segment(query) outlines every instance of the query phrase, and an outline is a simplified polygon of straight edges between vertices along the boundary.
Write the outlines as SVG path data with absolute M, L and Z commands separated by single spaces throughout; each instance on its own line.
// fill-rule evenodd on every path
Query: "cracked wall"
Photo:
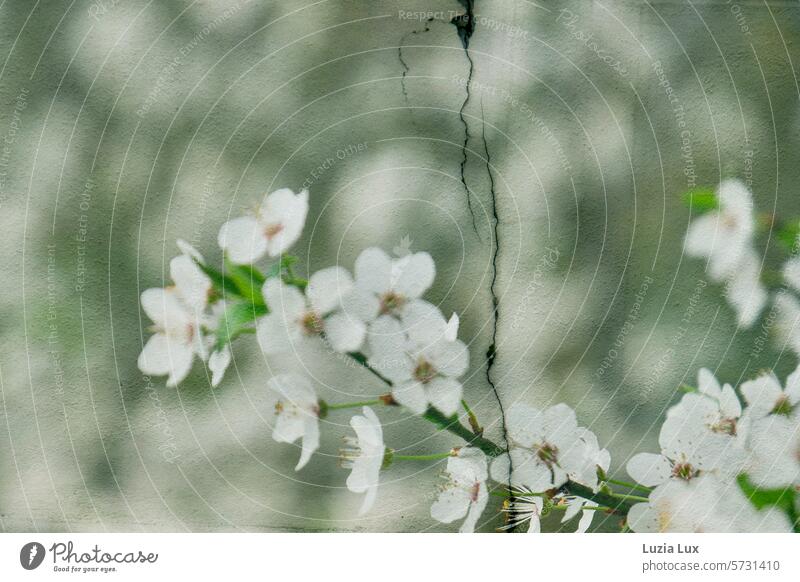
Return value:
M 715 285 L 704 285 L 702 265 L 681 259 L 682 237 L 689 219 L 679 195 L 693 185 L 713 185 L 723 176 L 751 177 L 761 204 L 796 210 L 797 82 L 794 76 L 800 7 L 790 3 L 731 2 L 458 2 L 298 3 L 123 3 L 100 9 L 92 2 L 34 13 L 21 1 L 3 6 L 0 136 L 16 127 L 3 167 L 1 225 L 13 242 L 0 250 L 8 283 L 0 293 L 5 351 L 0 360 L 4 416 L 0 425 L 0 526 L 10 530 L 309 530 L 450 531 L 427 515 L 442 467 L 397 467 L 383 485 L 375 512 L 357 520 L 358 498 L 343 489 L 345 475 L 334 458 L 349 417 L 330 419 L 319 457 L 295 475 L 296 449 L 271 442 L 258 413 L 268 375 L 303 366 L 343 395 L 362 396 L 380 389 L 369 374 L 337 366 L 323 352 L 267 361 L 248 343 L 235 345 L 236 367 L 214 392 L 199 368 L 178 391 L 142 377 L 135 366 L 145 328 L 137 306 L 140 290 L 162 283 L 175 238 L 185 238 L 213 258 L 217 230 L 226 216 L 247 209 L 264 190 L 307 185 L 312 193 L 310 217 L 298 252 L 312 271 L 336 263 L 350 267 L 361 249 L 373 245 L 430 251 L 437 263 L 437 280 L 427 298 L 459 314 L 472 359 L 465 392 L 490 437 L 504 441 L 503 411 L 518 400 L 540 406 L 566 401 L 613 452 L 612 469 L 619 471 L 630 452 L 655 443 L 652 427 L 680 384 L 705 365 L 734 378 L 768 365 L 790 366 L 770 349 L 748 358 L 759 331 L 739 332 Z M 456 444 L 449 436 L 431 433 L 426 423 L 401 414 L 386 426 L 387 437 L 398 447 L 431 452 Z M 488 511 L 482 527 L 491 531 L 503 518 Z

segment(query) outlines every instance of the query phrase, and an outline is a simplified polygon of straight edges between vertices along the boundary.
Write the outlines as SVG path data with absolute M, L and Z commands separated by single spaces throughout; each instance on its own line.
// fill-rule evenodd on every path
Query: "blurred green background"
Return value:
M 266 379 L 278 371 L 306 368 L 324 398 L 334 401 L 383 391 L 372 377 L 321 352 L 265 360 L 250 337 L 234 344 L 235 364 L 217 390 L 200 364 L 176 390 L 140 373 L 135 364 L 149 325 L 137 302 L 142 290 L 167 284 L 167 266 L 181 236 L 218 264 L 217 229 L 278 187 L 310 188 L 311 208 L 304 235 L 295 249 L 309 272 L 335 263 L 350 268 L 361 249 L 374 244 L 390 251 L 405 239 L 437 260 L 437 281 L 427 297 L 449 314 L 457 310 L 472 357 L 465 392 L 491 436 L 502 441 L 502 410 L 518 400 L 541 406 L 566 401 L 612 452 L 612 471 L 624 479 L 624 463 L 634 451 L 655 450 L 658 424 L 679 387 L 705 365 L 731 383 L 769 367 L 784 375 L 797 364 L 760 326 L 739 330 L 719 286 L 706 280 L 702 262 L 684 257 L 681 243 L 691 216 L 679 196 L 688 189 L 736 176 L 752 185 L 758 213 L 799 214 L 798 185 L 800 8 L 795 1 L 476 1 L 471 28 L 459 17 L 469 2 L 244 1 L 7 1 L 0 3 L 0 258 L 4 280 L 0 288 L 0 529 L 13 531 L 116 530 L 172 531 L 245 530 L 452 531 L 427 515 L 444 465 L 396 465 L 386 474 L 373 512 L 358 519 L 359 497 L 343 489 L 346 474 L 335 461 L 341 436 L 350 432 L 346 411 L 325 420 L 321 452 L 298 474 L 293 469 L 300 450 L 272 442 L 264 403 Z M 439 451 L 458 443 L 403 412 L 380 410 L 389 445 L 409 453 Z M 758 243 L 772 269 L 780 264 L 775 241 L 764 235 Z M 502 523 L 492 503 L 480 523 L 487 532 Z

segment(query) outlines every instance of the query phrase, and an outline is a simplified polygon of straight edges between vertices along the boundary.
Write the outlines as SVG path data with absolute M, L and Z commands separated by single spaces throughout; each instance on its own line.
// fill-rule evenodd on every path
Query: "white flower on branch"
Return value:
M 648 502 L 635 504 L 628 513 L 627 522 L 632 531 L 643 533 L 670 532 L 745 532 L 749 533 L 764 532 L 791 532 L 791 527 L 787 518 L 782 512 L 774 508 L 756 509 L 742 492 L 735 481 L 723 481 L 712 475 L 706 474 L 690 481 L 672 480 L 657 488 L 650 494 Z
M 596 472 L 596 464 L 600 451 L 595 442 L 587 441 L 588 430 L 578 427 L 574 410 L 564 404 L 558 404 L 542 411 L 517 402 L 509 410 L 506 421 L 510 450 L 495 459 L 491 467 L 492 478 L 499 482 L 509 482 L 514 489 L 521 488 L 534 492 L 541 492 L 560 487 L 573 475 L 590 481 L 587 485 L 596 486 L 596 477 L 590 477 L 589 472 Z
M 339 310 L 342 298 L 351 291 L 353 284 L 350 274 L 342 267 L 332 267 L 319 271 L 311 276 L 305 295 L 295 287 L 287 285 L 277 278 L 268 278 L 263 287 L 263 295 L 270 312 L 257 323 L 257 337 L 262 350 L 268 354 L 282 353 L 299 348 L 303 341 L 319 339 L 323 335 L 336 352 L 349 352 L 358 350 L 362 345 L 366 330 L 364 323 Z
M 710 433 L 736 436 L 739 419 L 742 413 L 742 408 L 734 389 L 728 383 L 722 387 L 711 371 L 704 369 L 699 370 L 697 392 L 691 392 L 684 395 L 678 404 L 669 409 L 665 423 L 666 431 L 682 432 L 687 434 L 693 430 L 697 430 L 701 435 Z
M 743 383 L 740 389 L 748 406 L 748 413 L 754 418 L 764 417 L 770 414 L 779 414 L 790 415 L 800 402 L 800 366 L 787 378 L 785 390 L 776 376 L 772 373 L 763 374 L 756 379 Z
M 465 533 L 473 532 L 478 519 L 487 505 L 489 495 L 486 486 L 488 475 L 487 461 L 485 455 L 481 450 L 470 447 L 459 448 L 455 456 L 448 457 L 447 468 L 443 475 L 445 482 L 437 499 L 433 504 L 430 511 L 432 518 L 443 523 L 449 523 L 467 516 L 460 528 L 460 532 Z
M 250 264 L 262 258 L 266 254 L 273 258 L 287 251 L 301 235 L 308 209 L 308 191 L 304 190 L 297 195 L 287 187 L 268 194 L 253 216 L 238 217 L 225 223 L 220 230 L 218 237 L 219 246 L 224 250 L 231 261 L 237 264 Z
M 205 361 L 207 357 L 206 339 L 203 334 L 203 327 L 209 322 L 204 312 L 212 283 L 187 254 L 171 259 L 170 273 L 175 285 L 164 289 L 154 288 L 145 290 L 141 296 L 142 307 L 154 324 L 153 329 L 155 333 L 147 342 L 138 359 L 138 367 L 144 373 L 150 375 L 168 375 L 167 386 L 175 386 L 188 376 L 195 354 Z
M 345 447 L 340 454 L 342 466 L 351 470 L 346 482 L 347 488 L 351 491 L 357 493 L 366 493 L 358 514 L 362 515 L 370 510 L 376 500 L 379 480 L 379 474 L 385 458 L 386 449 L 383 439 L 382 427 L 378 418 L 371 408 L 365 406 L 362 410 L 363 415 L 356 415 L 351 418 L 350 423 L 356 434 L 356 438 L 345 437 Z
M 796 412 L 792 415 L 774 414 L 764 417 L 746 417 L 743 421 L 742 435 L 746 444 L 747 455 L 744 470 L 753 486 L 762 489 L 782 489 L 790 487 L 800 487 L 800 414 Z
M 319 446 L 320 435 L 319 428 L 319 416 L 320 408 L 317 396 L 309 380 L 297 374 L 282 374 L 271 378 L 268 382 L 268 389 L 270 397 L 270 402 L 274 415 L 273 438 L 276 442 L 285 443 L 294 443 L 297 439 L 302 439 L 302 445 L 301 456 L 294 470 L 299 471 L 308 461 Z
M 744 183 L 738 180 L 726 180 L 720 184 L 717 191 L 718 209 L 693 220 L 685 240 L 685 251 L 691 256 L 707 259 L 707 272 L 713 281 L 726 284 L 726 297 L 736 312 L 740 325 L 747 327 L 753 325 L 767 303 L 768 293 L 760 279 L 761 263 L 758 256 L 752 247 L 755 225 L 752 195 Z
M 430 404 L 447 416 L 454 414 L 458 408 L 462 394 L 462 384 L 456 379 L 466 372 L 469 362 L 468 350 L 463 342 L 453 339 L 453 324 L 447 322 L 436 307 L 424 301 L 417 301 L 405 307 L 401 320 L 386 314 L 380 317 L 370 326 L 368 335 L 369 365 L 394 383 L 392 397 L 400 404 L 419 414 L 423 414 Z
M 380 248 L 373 247 L 363 250 L 355 262 L 355 289 L 344 301 L 345 310 L 348 314 L 369 323 L 381 315 L 401 316 L 411 306 L 430 288 L 435 277 L 435 265 L 430 255 L 424 252 L 418 252 L 393 259 Z
M 691 225 L 687 234 L 685 244 L 687 253 L 692 256 L 708 259 L 707 270 L 712 279 L 720 283 L 737 274 L 738 267 L 750 248 L 755 229 L 752 194 L 740 180 L 725 180 L 718 186 L 717 195 L 719 206 L 718 210 L 710 212 L 694 220 Z

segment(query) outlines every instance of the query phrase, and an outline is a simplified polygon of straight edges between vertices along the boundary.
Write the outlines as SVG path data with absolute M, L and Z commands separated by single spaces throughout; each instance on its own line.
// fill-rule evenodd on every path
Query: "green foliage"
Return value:
M 800 220 L 794 220 L 786 223 L 781 226 L 776 233 L 776 237 L 780 244 L 793 253 L 797 252 L 797 248 L 800 235 Z
M 759 510 L 768 507 L 775 507 L 785 512 L 792 522 L 795 531 L 800 530 L 800 522 L 798 519 L 796 500 L 797 493 L 793 487 L 788 487 L 784 489 L 760 489 L 754 486 L 750 481 L 747 475 L 743 473 L 737 477 L 737 482 L 741 489 L 755 507 Z
M 254 321 L 268 312 L 267 308 L 263 303 L 257 304 L 246 302 L 236 302 L 227 306 L 221 318 L 219 326 L 217 330 L 217 348 L 220 348 L 234 340 L 235 338 L 244 333 L 252 333 Z
M 716 194 L 712 189 L 706 188 L 697 188 L 686 192 L 683 196 L 683 202 L 696 214 L 702 214 L 718 208 L 719 204 Z

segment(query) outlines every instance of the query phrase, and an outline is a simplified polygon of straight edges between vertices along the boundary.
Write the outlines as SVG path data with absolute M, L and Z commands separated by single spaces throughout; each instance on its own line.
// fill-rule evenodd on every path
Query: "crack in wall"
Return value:
M 430 31 L 430 23 L 434 18 L 429 18 L 423 30 L 413 30 L 403 35 L 399 41 L 398 52 L 398 57 L 403 69 L 401 80 L 401 88 L 406 104 L 410 106 L 406 83 L 406 77 L 410 69 L 408 64 L 403 57 L 403 47 L 405 43 L 410 36 Z
M 508 448 L 509 444 L 508 433 L 505 418 L 505 409 L 501 398 L 492 376 L 492 372 L 497 353 L 497 345 L 499 314 L 499 299 L 496 288 L 498 276 L 499 240 L 499 218 L 495 188 L 495 183 L 491 167 L 491 157 L 485 132 L 485 118 L 482 100 L 481 102 L 481 137 L 485 153 L 486 169 L 490 184 L 491 206 L 493 223 L 492 227 L 494 247 L 492 257 L 492 277 L 490 285 L 490 291 L 492 302 L 492 314 L 493 318 L 492 339 L 486 353 L 486 379 L 493 392 L 500 411 L 500 425 L 505 447 Z M 512 462 L 509 455 L 508 487 L 511 491 Z M 512 531 L 516 528 L 512 528 L 508 531 Z
M 505 446 L 509 446 L 504 406 L 493 377 L 493 370 L 497 355 L 497 349 L 499 314 L 499 298 L 497 292 L 499 248 L 499 218 L 494 178 L 491 167 L 491 155 L 489 151 L 485 130 L 486 124 L 482 99 L 480 103 L 481 123 L 480 137 L 484 148 L 486 169 L 489 182 L 489 191 L 491 202 L 493 247 L 492 260 L 492 276 L 490 286 L 492 306 L 492 329 L 491 342 L 486 351 L 486 380 L 492 391 L 497 402 L 500 413 L 500 426 Z M 470 192 L 466 182 L 465 171 L 467 160 L 467 149 L 470 138 L 469 126 L 465 116 L 465 111 L 470 99 L 470 89 L 474 72 L 474 63 L 469 51 L 470 40 L 475 30 L 474 8 L 475 0 L 458 0 L 465 10 L 465 15 L 454 17 L 451 22 L 455 25 L 469 65 L 467 80 L 465 85 L 466 95 L 459 112 L 460 119 L 464 127 L 465 138 L 462 147 L 463 156 L 460 167 L 461 179 L 466 192 L 468 205 L 474 229 L 480 238 L 476 224 L 476 218 L 472 206 Z M 513 468 L 509 455 L 509 469 L 507 479 L 507 486 L 511 491 L 511 475 Z M 511 528 L 506 531 L 513 531 L 517 528 Z
M 470 137 L 469 128 L 464 113 L 470 99 L 470 89 L 474 68 L 474 64 L 469 51 L 469 43 L 475 28 L 474 17 L 474 0 L 459 0 L 460 4 L 465 8 L 465 14 L 452 17 L 451 22 L 456 28 L 469 65 L 465 89 L 466 94 L 459 111 L 459 116 L 464 129 L 464 141 L 462 145 L 462 159 L 460 165 L 460 178 L 465 190 L 468 208 L 471 217 L 473 229 L 480 239 L 480 234 L 477 227 L 476 218 L 472 204 L 470 191 L 466 181 L 465 170 L 468 159 L 467 152 Z

